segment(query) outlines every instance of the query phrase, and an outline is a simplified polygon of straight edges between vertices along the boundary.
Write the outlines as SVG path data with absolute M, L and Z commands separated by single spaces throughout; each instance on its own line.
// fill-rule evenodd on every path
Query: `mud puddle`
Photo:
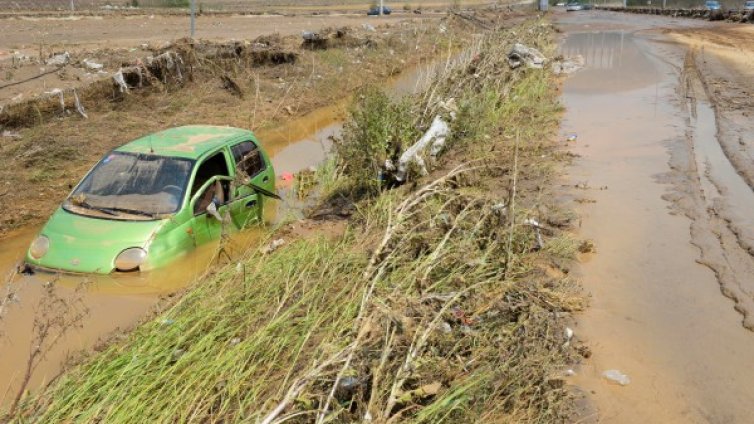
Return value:
M 576 205 L 582 219 L 580 236 L 594 241 L 598 251 L 579 271 L 585 287 L 592 296 L 592 306 L 580 317 L 576 334 L 586 340 L 593 353 L 572 381 L 587 392 L 597 412 L 583 420 L 616 423 L 655 422 L 748 422 L 754 400 L 754 389 L 750 384 L 754 375 L 747 358 L 754 349 L 754 336 L 740 325 L 741 318 L 722 294 L 715 273 L 700 263 L 700 250 L 691 237 L 693 222 L 685 214 L 671 212 L 671 203 L 663 199 L 672 188 L 659 176 L 669 174 L 670 150 L 684 151 L 689 161 L 696 161 L 688 144 L 689 116 L 677 92 L 685 51 L 656 37 L 660 35 L 635 32 L 649 25 L 640 18 L 623 16 L 627 31 L 568 32 L 561 49 L 565 55 L 582 54 L 587 68 L 571 77 L 564 83 L 563 100 L 567 110 L 563 127 L 564 134 L 578 133 L 578 141 L 570 149 L 580 157 L 570 171 L 569 185 L 589 188 L 574 191 L 573 198 L 594 200 Z M 612 384 L 601 375 L 614 368 L 631 377 L 627 386 Z M 722 159 L 706 145 L 699 163 L 714 163 Z M 715 170 L 708 175 L 722 180 L 719 186 L 737 190 L 729 175 L 717 175 Z M 701 125 L 699 140 L 714 144 L 714 131 Z M 675 179 L 684 183 L 687 193 L 699 193 L 702 189 L 685 180 Z M 576 28 L 581 16 L 567 16 L 569 26 Z M 588 17 L 590 24 L 600 25 L 599 13 Z M 708 119 L 702 107 L 697 123 Z M 717 242 L 709 233 L 706 241 Z
M 85 317 L 57 343 L 35 369 L 28 387 L 33 389 L 45 384 L 57 375 L 69 356 L 91 348 L 104 338 L 123 330 L 128 330 L 157 305 L 161 296 L 175 292 L 192 283 L 209 269 L 217 257 L 217 243 L 211 243 L 200 247 L 179 259 L 169 267 L 138 275 L 80 276 L 58 276 L 42 273 L 31 276 L 16 276 L 12 285 L 17 301 L 13 303 L 0 323 L 0 406 L 10 404 L 23 380 L 35 330 L 35 320 L 53 318 L 50 314 L 39 313 L 39 305 L 45 294 L 44 285 L 54 280 L 57 295 L 80 308 L 88 310 Z M 321 164 L 327 157 L 332 146 L 331 138 L 341 134 L 349 99 L 320 109 L 272 129 L 258 131 L 256 135 L 270 155 L 277 175 L 292 174 Z M 28 228 L 14 232 L 1 240 L 3 248 L 0 252 L 0 272 L 3 278 L 0 289 L 5 294 L 7 277 L 21 261 L 26 250 L 40 228 Z M 265 221 L 272 222 L 301 214 L 294 209 L 303 206 L 292 197 L 291 182 L 278 181 L 286 202 L 276 202 L 265 210 Z M 399 96 L 415 92 L 427 68 L 425 64 L 409 70 L 386 82 L 392 95 Z M 233 236 L 225 249 L 232 258 L 249 249 L 259 245 L 264 229 L 251 229 Z

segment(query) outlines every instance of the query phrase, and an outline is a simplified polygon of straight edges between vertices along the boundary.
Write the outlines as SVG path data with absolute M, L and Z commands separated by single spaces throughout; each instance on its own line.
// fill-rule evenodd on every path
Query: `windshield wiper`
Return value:
M 76 206 L 79 206 L 87 209 L 94 210 L 113 216 L 115 216 L 118 214 L 115 211 L 105 208 L 94 206 L 82 200 L 72 201 L 74 200 L 69 199 L 68 202 Z
M 146 216 L 151 218 L 155 218 L 156 214 L 137 210 L 122 208 L 112 207 L 114 208 L 107 208 L 108 211 L 113 213 L 114 214 L 121 212 L 133 215 Z

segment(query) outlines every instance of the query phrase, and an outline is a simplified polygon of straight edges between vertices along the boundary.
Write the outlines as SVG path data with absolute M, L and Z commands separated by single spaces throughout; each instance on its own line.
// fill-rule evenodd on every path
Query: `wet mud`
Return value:
M 575 333 L 587 342 L 593 352 L 572 381 L 587 394 L 596 412 L 584 414 L 584 421 L 629 423 L 642 422 L 749 422 L 754 401 L 753 373 L 748 358 L 754 350 L 754 333 L 747 330 L 752 262 L 745 234 L 752 227 L 746 212 L 753 198 L 751 187 L 724 153 L 716 111 L 702 86 L 688 70 L 688 47 L 662 35 L 662 29 L 676 25 L 675 20 L 624 16 L 619 30 L 608 30 L 613 14 L 597 12 L 558 17 L 566 33 L 561 47 L 565 55 L 582 54 L 587 67 L 564 82 L 563 101 L 566 108 L 563 134 L 579 134 L 570 150 L 579 156 L 570 172 L 569 185 L 585 188 L 573 196 L 591 200 L 574 203 L 582 217 L 580 235 L 595 242 L 597 253 L 580 266 L 579 274 L 592 297 L 592 306 L 580 319 Z M 616 368 L 632 379 L 625 387 L 608 382 L 601 373 Z

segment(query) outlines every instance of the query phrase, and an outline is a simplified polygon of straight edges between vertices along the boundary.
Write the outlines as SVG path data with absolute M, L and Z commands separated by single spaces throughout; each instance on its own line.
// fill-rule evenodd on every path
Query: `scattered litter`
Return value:
M 174 320 L 165 318 L 166 319 L 162 319 L 160 322 L 161 325 L 171 325 L 175 322 Z
M 569 369 L 564 372 L 565 377 L 566 376 L 569 377 L 577 375 L 577 374 L 573 369 Z
M 529 218 L 523 222 L 524 225 L 528 225 L 534 228 L 536 233 L 536 239 L 537 243 L 536 248 L 538 250 L 544 248 L 544 243 L 541 234 L 540 229 L 542 228 L 540 224 L 535 219 Z
M 44 93 L 51 97 L 58 96 L 61 108 L 61 110 L 65 111 L 65 104 L 64 99 L 63 92 L 60 88 L 55 88 L 55 89 Z
M 574 334 L 574 332 L 570 327 L 566 327 L 565 332 L 566 340 L 570 341 L 572 338 Z
M 84 119 L 88 119 L 88 115 L 87 115 L 83 106 L 81 103 L 79 98 L 75 89 L 73 89 L 73 93 L 74 97 L 75 107 L 77 111 Z
M 624 386 L 628 385 L 630 382 L 630 378 L 626 375 L 615 369 L 611 369 L 603 372 L 602 376 L 611 382 Z
M 438 382 L 433 383 L 424 385 L 416 389 L 405 392 L 399 396 L 396 403 L 399 404 L 404 404 L 436 395 L 442 387 L 442 383 Z
M 376 30 L 374 26 L 370 24 L 366 23 L 364 23 L 363 25 L 362 23 L 362 28 L 367 31 L 371 32 L 375 32 Z
M 513 69 L 519 68 L 522 64 L 526 64 L 530 68 L 542 69 L 546 61 L 545 56 L 535 48 L 531 48 L 519 43 L 516 43 L 508 55 L 508 60 L 509 66 Z
M 260 249 L 261 254 L 269 254 L 273 252 L 286 243 L 283 239 L 276 239 Z
M 450 324 L 447 322 L 443 321 L 438 327 L 440 331 L 446 334 L 448 334 L 452 332 L 452 328 Z
M 21 138 L 21 137 L 20 133 L 11 131 L 9 130 L 5 130 L 3 131 L 2 132 L 2 137 L 15 138 Z
M 569 346 L 574 334 L 574 332 L 570 327 L 566 327 L 565 332 L 564 330 L 566 340 L 564 344 L 564 347 L 568 347 Z
M 104 65 L 90 60 L 91 59 L 84 59 L 82 62 L 86 68 L 93 71 L 97 71 L 102 70 Z
M 359 388 L 363 385 L 363 381 L 357 377 L 353 376 L 343 376 L 338 382 L 335 393 L 335 398 L 343 402 L 347 401 L 353 398 Z
M 441 116 L 437 115 L 434 120 L 424 135 L 413 145 L 404 152 L 399 159 L 396 176 L 396 180 L 400 182 L 405 181 L 409 166 L 413 164 L 417 165 L 422 175 L 426 175 L 427 171 L 424 161 L 419 154 L 428 146 L 430 146 L 430 155 L 434 157 L 441 151 L 445 144 L 446 139 L 450 132 L 450 127 Z
M 575 72 L 583 68 L 585 64 L 585 60 L 582 55 L 578 55 L 570 58 L 562 58 L 555 60 L 552 64 L 552 69 L 554 73 L 558 75 L 563 74 L 570 74 Z
M 125 81 L 123 74 L 122 69 L 121 69 L 113 75 L 113 79 L 114 81 L 119 87 L 121 93 L 124 93 L 128 91 L 128 86 Z
M 70 60 L 70 55 L 66 50 L 66 52 L 54 55 L 50 58 L 45 61 L 45 64 L 50 65 L 61 66 L 67 64 Z
M 292 181 L 294 178 L 294 174 L 287 172 L 281 174 L 280 179 L 285 182 Z
M 573 133 L 568 135 L 566 140 L 569 142 L 574 142 L 576 141 L 578 137 L 577 134 Z
M 234 338 L 230 340 L 230 345 L 234 346 L 240 343 L 241 341 L 241 339 L 237 337 Z

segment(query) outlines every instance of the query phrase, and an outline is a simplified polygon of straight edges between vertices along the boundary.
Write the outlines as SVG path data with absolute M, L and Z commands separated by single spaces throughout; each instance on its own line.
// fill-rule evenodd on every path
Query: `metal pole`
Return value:
M 75 11 L 74 0 L 70 0 L 70 8 L 73 13 Z
M 379 16 L 383 16 L 384 2 L 384 0 L 380 0 L 379 12 Z
M 191 0 L 190 3 L 190 35 L 193 40 L 195 36 L 195 0 Z

